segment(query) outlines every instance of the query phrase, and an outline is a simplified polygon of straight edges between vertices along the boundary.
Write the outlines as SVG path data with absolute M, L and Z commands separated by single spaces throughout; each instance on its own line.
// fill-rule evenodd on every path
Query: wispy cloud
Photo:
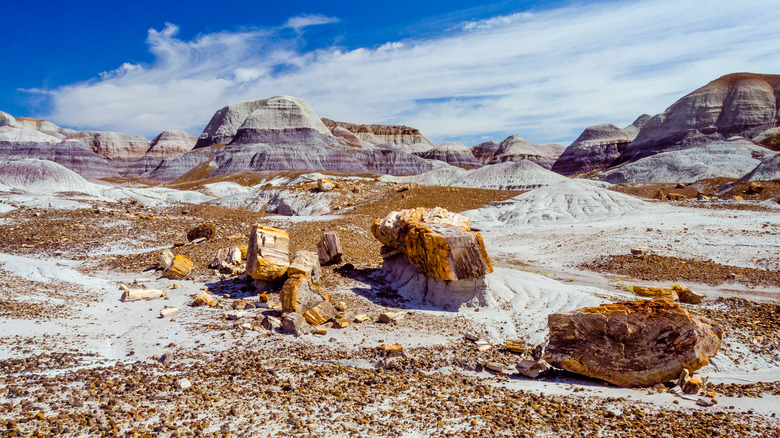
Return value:
M 91 82 L 74 84 L 48 91 L 53 102 L 48 119 L 63 125 L 120 131 L 151 136 L 167 128 L 182 128 L 198 133 L 217 109 L 231 102 L 287 94 L 306 99 L 320 116 L 360 123 L 401 123 L 416 127 L 434 140 L 496 138 L 517 132 L 536 142 L 571 141 L 586 126 L 605 122 L 626 125 L 641 113 L 658 113 L 682 95 L 724 74 L 740 71 L 780 73 L 780 29 L 774 22 L 780 11 L 777 0 L 747 0 L 742 2 L 657 0 L 591 4 L 518 14 L 469 23 L 436 38 L 390 41 L 378 47 L 347 50 L 337 47 L 308 51 L 301 50 L 300 35 L 284 38 L 278 29 L 203 35 L 189 42 L 177 39 L 175 25 L 149 31 L 148 43 L 157 60 L 151 65 L 125 64 Z M 329 23 L 335 19 L 321 16 L 300 16 L 289 19 L 285 25 L 298 31 L 310 25 Z
M 285 27 L 291 28 L 296 30 L 300 30 L 306 27 L 320 25 L 330 24 L 339 22 L 339 19 L 335 17 L 330 17 L 319 14 L 305 14 L 289 18 L 285 24 Z

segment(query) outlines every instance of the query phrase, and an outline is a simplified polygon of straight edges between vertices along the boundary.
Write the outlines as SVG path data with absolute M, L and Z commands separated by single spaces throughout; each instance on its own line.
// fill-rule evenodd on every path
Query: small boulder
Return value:
M 642 297 L 653 298 L 663 298 L 667 299 L 671 301 L 677 301 L 678 297 L 677 292 L 673 289 L 668 289 L 651 287 L 639 286 L 633 285 L 635 286 L 630 287 L 634 294 Z
M 218 302 L 214 296 L 209 293 L 204 291 L 201 291 L 196 294 L 195 298 L 192 303 L 192 306 L 196 307 L 205 305 L 211 307 L 216 306 Z
M 308 326 L 306 321 L 302 315 L 298 313 L 294 312 L 286 315 L 282 320 L 282 325 L 281 325 L 283 332 L 289 334 L 293 334 L 297 336 L 301 336 L 303 334 L 308 330 Z
M 282 326 L 282 322 L 278 318 L 271 316 L 265 316 L 261 322 L 261 326 L 265 329 L 269 331 L 274 331 Z
M 548 364 L 543 360 L 523 360 L 517 364 L 516 368 L 520 374 L 530 378 L 535 379 L 549 368 Z
M 339 312 L 333 307 L 329 301 L 324 300 L 306 311 L 303 316 L 309 324 L 316 326 L 321 325 L 334 318 Z
M 180 254 L 175 256 L 169 268 L 163 271 L 162 276 L 171 279 L 184 279 L 191 271 L 194 266 L 194 264 L 190 258 L 185 255 Z
M 337 263 L 341 261 L 343 253 L 340 240 L 336 232 L 330 231 L 332 232 L 327 232 L 322 235 L 317 245 L 317 251 L 320 264 Z
M 159 260 L 158 265 L 160 269 L 165 270 L 169 269 L 173 263 L 174 259 L 174 255 L 171 250 L 165 248 L 159 255 Z
M 317 178 L 317 183 L 319 191 L 323 192 L 327 192 L 332 191 L 336 188 L 336 184 L 333 182 L 328 178 L 319 178 L 318 180 Z
M 513 353 L 521 354 L 525 352 L 526 344 L 523 340 L 506 340 L 505 349 Z
M 680 302 L 688 304 L 700 304 L 703 300 L 705 296 L 701 294 L 696 293 L 682 286 L 678 285 L 674 285 L 673 288 L 677 295 Z
M 311 279 L 314 283 L 320 280 L 321 274 L 321 268 L 318 255 L 313 252 L 300 250 L 294 253 L 292 257 L 292 261 L 288 269 L 288 276 L 304 275 Z
M 326 292 L 316 285 L 306 276 L 299 275 L 290 278 L 285 282 L 280 292 L 280 297 L 283 311 L 288 313 L 295 312 L 300 314 L 304 314 L 310 309 L 324 301 L 329 301 L 330 298 Z
M 195 240 L 203 238 L 203 239 L 208 240 L 212 239 L 216 233 L 216 229 L 213 224 L 203 223 L 192 229 L 188 231 L 187 235 L 187 239 L 190 243 Z
M 618 386 L 627 387 L 649 386 L 666 382 L 679 376 L 683 369 L 696 370 L 709 363 L 709 359 L 717 353 L 720 347 L 722 331 L 707 318 L 693 314 L 677 304 L 665 299 L 617 303 L 581 309 L 570 312 L 553 314 L 548 317 L 550 339 L 543 358 L 553 366 L 572 372 L 607 381 Z

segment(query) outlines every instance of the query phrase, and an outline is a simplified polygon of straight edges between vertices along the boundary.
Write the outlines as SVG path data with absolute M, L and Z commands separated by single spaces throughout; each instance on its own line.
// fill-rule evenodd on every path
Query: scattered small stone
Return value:
M 162 311 L 161 309 L 160 316 L 162 318 L 174 318 L 178 316 L 179 314 L 179 309 L 175 307 L 171 306 L 166 306 Z
M 192 387 L 192 384 L 190 380 L 186 378 L 182 378 L 184 379 L 180 379 L 177 383 L 177 388 L 180 390 L 184 390 L 188 389 Z

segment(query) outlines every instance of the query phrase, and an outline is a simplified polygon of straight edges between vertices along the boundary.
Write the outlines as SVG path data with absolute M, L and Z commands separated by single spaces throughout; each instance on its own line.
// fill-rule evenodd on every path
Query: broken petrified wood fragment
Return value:
M 677 292 L 672 289 L 659 288 L 651 287 L 639 286 L 635 285 L 630 288 L 635 294 L 642 297 L 653 298 L 663 298 L 667 299 L 671 301 L 677 301 L 678 297 Z
M 318 304 L 303 313 L 303 316 L 309 324 L 315 326 L 323 324 L 335 317 L 338 313 L 329 301 L 323 300 Z
M 215 306 L 218 304 L 217 300 L 214 296 L 209 293 L 204 291 L 199 291 L 196 295 L 194 300 L 192 306 L 196 307 L 205 305 L 211 307 Z
M 289 258 L 289 237 L 287 231 L 267 226 L 255 225 L 251 231 L 248 249 L 246 272 L 253 279 L 273 282 L 281 280 L 285 276 L 290 263 Z
M 622 387 L 650 386 L 677 378 L 683 369 L 696 370 L 707 364 L 720 348 L 722 330 L 706 318 L 696 315 L 666 299 L 658 299 L 609 304 L 549 315 L 548 320 L 550 339 L 543 358 L 553 366 L 591 377 L 598 378 Z
M 318 255 L 313 252 L 300 250 L 294 253 L 292 257 L 292 262 L 288 269 L 288 276 L 303 275 L 307 276 L 314 282 L 320 281 L 321 273 L 321 268 Z
M 123 292 L 121 299 L 124 302 L 129 302 L 143 300 L 149 300 L 161 298 L 167 298 L 167 292 L 163 290 L 132 289 L 130 289 Z
M 173 260 L 171 266 L 162 273 L 162 276 L 171 279 L 182 279 L 186 277 L 191 271 L 194 265 L 192 261 L 185 255 L 176 255 Z
M 299 275 L 290 278 L 285 282 L 280 292 L 280 298 L 283 312 L 294 312 L 303 314 L 313 307 L 323 301 L 329 301 L 330 298 L 326 292 L 317 286 L 306 276 Z
M 187 236 L 187 240 L 191 242 L 197 239 L 204 238 L 207 240 L 211 239 L 215 236 L 216 230 L 215 226 L 213 224 L 203 223 L 192 229 L 188 231 Z
M 297 336 L 304 334 L 309 328 L 307 322 L 301 314 L 293 312 L 286 315 L 282 320 L 282 330 L 284 333 L 293 334 Z
M 336 232 L 327 232 L 322 235 L 320 240 L 317 245 L 317 251 L 320 263 L 324 265 L 331 262 L 336 263 L 340 262 L 342 258 L 342 249 L 340 240 Z
M 481 234 L 470 230 L 468 218 L 437 207 L 432 209 L 422 208 L 392 212 L 383 219 L 377 219 L 372 226 L 372 234 L 385 246 L 401 251 L 415 267 L 427 276 L 447 280 L 467 280 L 480 278 L 493 271 Z
M 168 249 L 164 249 L 159 255 L 159 260 L 158 265 L 160 269 L 165 270 L 169 269 L 173 263 L 174 258 L 174 254 Z

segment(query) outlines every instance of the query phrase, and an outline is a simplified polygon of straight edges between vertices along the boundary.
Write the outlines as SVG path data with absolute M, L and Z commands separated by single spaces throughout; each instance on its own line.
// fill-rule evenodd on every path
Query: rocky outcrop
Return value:
M 74 192 L 93 194 L 105 187 L 98 186 L 89 182 L 73 171 L 57 163 L 46 160 L 27 158 L 10 161 L 0 161 L 0 184 L 8 187 L 33 193 Z
M 389 176 L 381 177 L 381 181 L 398 182 L 413 182 L 421 184 L 491 189 L 496 190 L 530 190 L 565 180 L 566 177 L 546 169 L 533 162 L 526 160 L 522 160 L 517 162 L 511 161 L 483 166 L 479 169 L 469 170 L 447 166 L 417 175 L 399 177 Z
M 345 141 L 348 145 L 358 147 L 370 147 L 372 144 L 362 139 L 347 129 L 341 126 L 335 126 L 330 129 L 332 134 L 336 137 Z
M 780 151 L 780 127 L 775 128 L 771 128 L 763 131 L 751 139 L 753 141 L 765 147 L 776 151 Z
M 637 136 L 639 132 L 647 123 L 647 122 L 653 117 L 647 114 L 643 114 L 636 119 L 632 124 L 622 129 L 628 136 L 632 142 Z
M 551 144 L 539 145 L 529 141 L 518 134 L 514 134 L 499 143 L 493 142 L 485 142 L 473 147 L 472 152 L 479 161 L 485 164 L 492 164 L 509 161 L 529 160 L 549 170 L 564 150 L 564 146 L 557 144 Z
M 739 179 L 739 181 L 765 181 L 780 180 L 780 154 L 774 156 L 774 157 L 763 161 L 748 173 Z
M 148 149 L 144 155 L 148 158 L 163 158 L 180 155 L 192 150 L 198 138 L 191 134 L 181 130 L 174 129 L 164 131 L 157 136 L 152 140 Z
M 780 75 L 767 75 L 744 73 L 738 73 L 722 77 L 696 90 L 680 99 L 662 113 L 652 118 L 640 131 L 635 140 L 628 145 L 619 161 L 624 162 L 633 161 L 668 150 L 679 149 L 738 136 L 750 138 L 769 128 L 777 127 L 780 123 L 778 116 L 780 89 Z
M 55 124 L 45 120 L 35 118 L 19 117 L 15 119 L 15 121 L 18 127 L 37 131 L 46 134 L 60 138 L 61 140 L 66 138 L 65 133 L 68 132 L 76 132 L 69 130 L 64 130 Z
M 98 155 L 113 163 L 116 166 L 121 169 L 128 166 L 133 162 L 145 156 L 150 147 L 150 142 L 145 138 L 121 133 L 113 132 L 83 131 L 70 135 L 69 138 L 74 139 L 85 145 Z
M 617 386 L 628 387 L 651 386 L 678 378 L 683 369 L 694 371 L 709 363 L 709 359 L 717 353 L 720 347 L 722 331 L 706 318 L 693 314 L 671 301 L 661 299 L 618 303 L 580 309 L 572 312 L 551 314 L 548 318 L 550 337 L 544 356 L 545 360 L 553 366 L 572 372 L 607 381 Z
M 763 161 L 774 156 L 778 153 L 759 146 L 750 141 L 741 138 L 730 141 L 719 141 L 710 143 L 693 148 L 663 152 L 621 165 L 604 173 L 601 177 L 604 181 L 612 183 L 663 182 L 683 183 L 694 182 L 702 179 L 723 177 L 728 178 L 739 178 L 754 169 Z
M 555 162 L 551 170 L 563 175 L 571 175 L 609 168 L 616 163 L 629 143 L 632 139 L 630 134 L 614 125 L 610 124 L 604 124 L 589 127 L 570 145 L 569 145 Z
M 361 173 L 400 174 L 414 174 L 430 170 L 435 166 L 432 162 L 388 146 L 358 145 L 334 136 L 304 100 L 286 96 L 278 96 L 268 99 L 232 104 L 219 110 L 214 116 L 198 141 L 194 150 L 181 156 L 165 159 L 155 168 L 146 172 L 142 176 L 162 181 L 171 181 L 182 177 L 194 168 L 199 167 L 198 176 L 202 178 L 246 171 L 277 170 L 307 170 Z
M 417 208 L 417 209 L 392 212 L 383 219 L 377 219 L 372 226 L 371 232 L 382 244 L 404 254 L 414 266 L 427 276 L 447 281 L 460 280 L 473 280 L 481 277 L 493 271 L 481 234 L 470 230 L 468 218 L 441 208 Z
M 482 165 L 473 154 L 471 150 L 460 143 L 454 142 L 446 142 L 434 148 L 424 152 L 414 153 L 416 155 L 426 159 L 442 161 L 453 166 L 465 168 L 477 168 Z
M 0 111 L 0 127 L 6 126 L 17 127 L 18 127 L 18 125 L 14 117 L 11 115 L 2 111 Z
M 422 135 L 419 130 L 407 126 L 399 125 L 380 125 L 376 124 L 372 125 L 358 124 L 334 121 L 323 117 L 322 122 L 331 130 L 337 127 L 343 128 L 351 132 L 364 141 L 374 145 L 387 144 L 402 150 L 421 144 L 433 148 L 435 144 Z

